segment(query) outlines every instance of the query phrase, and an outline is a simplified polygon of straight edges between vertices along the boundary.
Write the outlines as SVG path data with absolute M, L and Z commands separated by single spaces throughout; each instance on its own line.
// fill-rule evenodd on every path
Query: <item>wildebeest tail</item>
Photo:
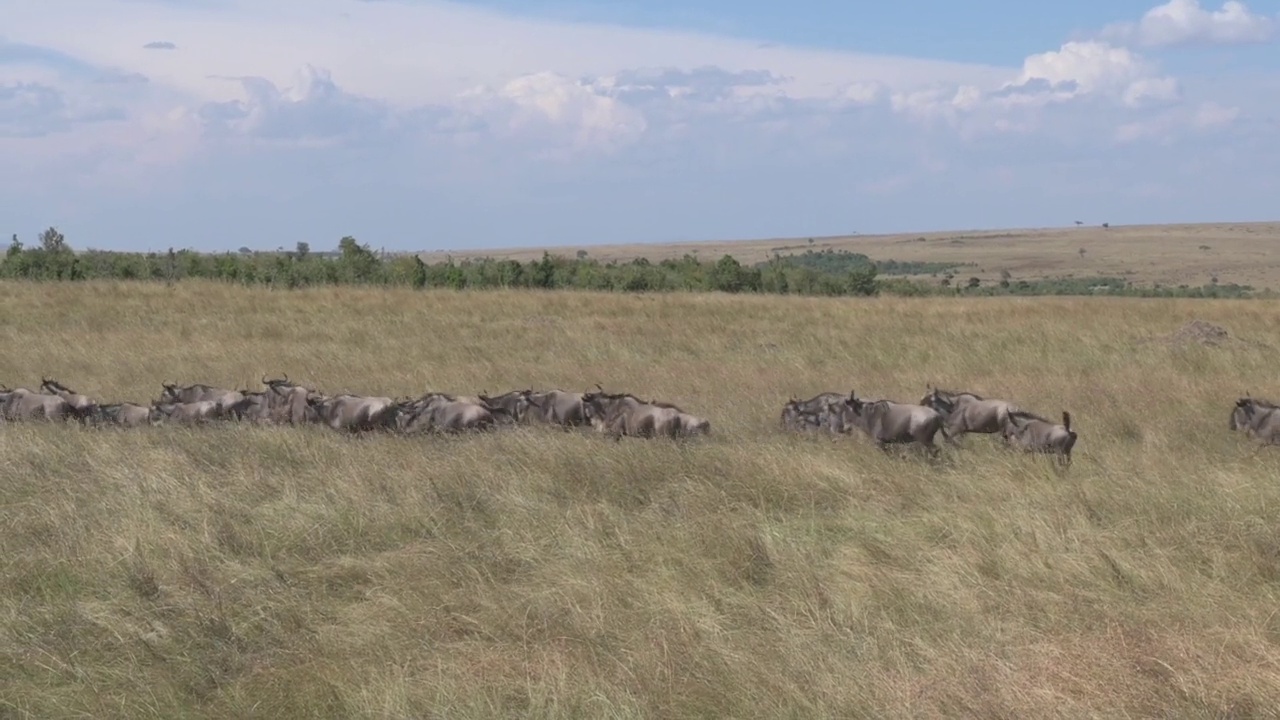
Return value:
M 1069 412 L 1063 411 L 1063 423 L 1064 429 L 1071 433 L 1071 417 Z

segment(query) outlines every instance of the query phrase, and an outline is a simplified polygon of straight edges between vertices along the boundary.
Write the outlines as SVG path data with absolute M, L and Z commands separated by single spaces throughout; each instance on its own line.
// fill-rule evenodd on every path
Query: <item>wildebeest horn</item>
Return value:
M 602 393 L 604 392 L 602 386 L 601 387 L 600 383 L 596 383 L 595 385 L 598 390 Z

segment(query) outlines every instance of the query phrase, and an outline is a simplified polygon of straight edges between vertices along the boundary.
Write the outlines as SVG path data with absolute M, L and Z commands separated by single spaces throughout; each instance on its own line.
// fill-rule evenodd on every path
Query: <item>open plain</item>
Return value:
M 640 256 L 655 261 L 692 254 L 709 261 L 728 253 L 743 263 L 763 262 L 776 254 L 786 255 L 830 249 L 861 253 L 876 261 L 965 263 L 954 272 L 964 278 L 976 277 L 984 283 L 1000 279 L 1005 272 L 1010 279 L 1030 281 L 1068 276 L 1125 278 L 1136 285 L 1201 286 L 1214 281 L 1280 290 L 1280 223 L 1272 222 L 1139 225 L 1102 227 L 1098 224 L 1052 228 L 960 231 L 819 237 L 751 240 L 714 242 L 547 247 L 547 252 L 573 258 L 579 250 L 601 261 L 629 261 Z M 544 248 L 516 248 L 478 252 L 435 251 L 419 254 L 426 263 L 442 262 L 447 258 L 488 257 L 526 262 L 541 257 Z
M 1280 460 L 1226 427 L 1233 400 L 1247 391 L 1280 400 L 1276 361 L 1280 307 L 1275 301 L 1088 298 L 913 299 L 326 288 L 281 292 L 202 282 L 45 284 L 0 283 L 0 384 L 33 387 L 51 376 L 103 402 L 155 399 L 163 381 L 257 388 L 261 376 L 282 374 L 324 390 L 388 395 L 602 385 L 676 403 L 712 421 L 712 436 L 681 443 L 529 428 L 456 438 L 348 437 L 321 427 L 156 427 L 127 431 L 22 423 L 0 424 L 0 718 L 806 717 L 825 718 L 1276 717 L 1280 693 Z M 777 425 L 783 402 L 827 390 L 916 402 L 930 383 L 1014 400 L 1052 419 L 1069 410 L 1080 437 L 1071 469 L 1057 473 L 1046 459 L 1003 451 L 991 436 L 968 436 L 938 464 L 880 453 L 864 438 L 787 435 Z M 1228 330 L 1210 345 L 1179 329 L 1197 319 Z M 1228 234 L 1200 243 L 1226 248 Z

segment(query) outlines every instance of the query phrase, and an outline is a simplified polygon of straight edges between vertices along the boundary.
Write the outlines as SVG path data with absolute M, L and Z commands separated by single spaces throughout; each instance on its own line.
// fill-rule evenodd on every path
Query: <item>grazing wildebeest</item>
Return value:
M 162 392 L 158 403 L 191 403 L 209 401 L 217 403 L 221 412 L 224 412 L 243 398 L 243 394 L 237 391 L 201 384 L 195 384 L 184 387 L 180 387 L 175 384 L 162 382 Z
M 1265 445 L 1280 445 L 1280 407 L 1270 401 L 1252 398 L 1247 395 L 1235 401 L 1230 420 L 1230 429 L 1234 431 L 1242 431 L 1249 437 L 1259 440 Z
M 479 431 L 492 429 L 496 424 L 495 415 L 506 415 L 505 409 L 477 403 L 445 393 L 428 393 L 417 399 L 402 403 L 402 411 L 398 425 L 404 433 L 456 433 L 464 431 Z
M 942 414 L 947 432 L 948 439 L 956 443 L 961 436 L 967 433 L 978 433 L 991 434 L 1000 433 L 1004 425 L 1004 418 L 1010 413 L 1021 409 L 1015 404 L 1004 400 L 988 399 L 971 392 L 955 392 L 931 387 L 918 404 L 930 407 Z
M 173 423 L 185 425 L 197 425 L 221 418 L 223 410 L 219 403 L 213 400 L 190 402 L 178 402 L 162 401 L 153 403 L 149 420 L 153 423 Z
M 889 445 L 916 443 L 922 446 L 934 458 L 940 450 L 934 442 L 935 435 L 941 431 L 945 439 L 947 434 L 941 413 L 931 407 L 883 400 L 871 400 L 859 399 L 854 391 L 848 397 L 843 399 L 842 421 L 860 429 L 871 438 L 879 449 L 887 451 Z
M 0 416 L 9 421 L 54 420 L 65 420 L 75 416 L 67 401 L 56 395 L 37 393 L 25 388 L 9 389 L 0 387 Z
M 1027 411 L 1020 410 L 1005 414 L 1002 435 L 1007 444 L 1033 453 L 1054 454 L 1061 465 L 1070 465 L 1072 451 L 1078 437 L 1077 433 L 1071 429 L 1071 417 L 1069 412 L 1063 411 L 1061 425 Z
M 672 404 L 646 402 L 629 393 L 611 394 L 601 390 L 583 394 L 584 412 L 587 419 L 598 431 L 619 439 L 623 436 L 647 437 L 676 437 L 709 433 L 710 427 L 709 421 L 687 414 Z
M 536 397 L 536 392 L 530 389 L 512 391 L 496 396 L 489 396 L 486 391 L 482 391 L 478 396 L 481 405 L 491 411 L 498 410 L 502 411 L 495 414 L 495 420 L 500 422 L 523 423 L 540 409 L 540 402 Z
M 373 397 L 344 394 L 325 396 L 312 393 L 307 396 L 306 401 L 309 407 L 315 412 L 317 419 L 335 430 L 354 432 L 381 430 L 395 430 L 402 405 L 390 397 Z
M 70 410 L 72 417 L 82 422 L 89 420 L 96 413 L 97 403 L 87 396 L 77 393 L 54 379 L 42 378 L 41 389 L 43 393 L 60 397 L 66 402 Z
M 113 403 L 98 406 L 97 417 L 99 421 L 124 427 L 140 427 L 151 423 L 152 410 L 150 406 L 131 403 Z

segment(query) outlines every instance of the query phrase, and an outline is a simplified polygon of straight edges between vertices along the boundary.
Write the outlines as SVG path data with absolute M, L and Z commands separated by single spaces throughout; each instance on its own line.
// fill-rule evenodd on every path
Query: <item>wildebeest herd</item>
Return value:
M 1006 400 L 988 399 L 971 392 L 956 392 L 929 386 L 925 395 L 916 403 L 901 403 L 885 399 L 858 398 L 854 390 L 847 395 L 833 392 L 823 393 L 807 400 L 791 399 L 782 409 L 781 422 L 785 428 L 793 430 L 825 429 L 834 434 L 848 433 L 855 428 L 861 430 L 882 450 L 893 444 L 920 444 L 934 457 L 940 451 L 934 440 L 939 433 L 953 446 L 960 446 L 959 437 L 969 433 L 996 434 L 1007 446 L 1030 452 L 1052 454 L 1062 465 L 1069 465 L 1078 434 L 1071 429 L 1071 415 L 1064 411 L 1060 425 Z
M 613 437 L 683 437 L 709 434 L 710 422 L 667 402 L 640 399 L 629 393 L 607 393 L 601 388 L 588 392 L 517 390 L 494 396 L 484 393 L 468 396 L 432 391 L 416 397 L 393 398 L 342 393 L 332 395 L 292 382 L 286 375 L 279 379 L 263 378 L 263 391 L 235 390 L 205 384 L 181 385 L 164 382 L 158 398 L 145 404 L 127 402 L 103 403 L 77 392 L 54 379 L 44 378 L 38 391 L 0 386 L 0 417 L 7 421 L 74 421 L 93 426 L 139 427 L 164 424 L 197 425 L 218 421 L 297 425 L 316 424 L 351 433 L 381 431 L 405 434 L 483 431 L 506 425 L 540 423 L 564 427 L 589 426 Z
M 506 425 L 542 424 L 564 428 L 590 427 L 610 437 L 681 438 L 710 434 L 711 422 L 667 402 L 642 399 L 630 393 L 609 393 L 597 384 L 595 390 L 583 392 L 523 389 L 492 396 L 485 392 L 470 396 L 431 391 L 417 397 L 381 397 L 343 393 L 331 395 L 291 381 L 285 376 L 279 379 L 262 378 L 263 391 L 236 390 L 201 384 L 162 383 L 159 398 L 144 404 L 126 402 L 102 403 L 51 378 L 43 378 L 39 391 L 0 385 L 0 419 L 7 421 L 74 421 L 87 425 L 131 428 L 162 424 L 199 425 L 211 422 L 299 425 L 317 424 L 348 433 L 379 431 L 406 434 L 488 431 Z M 1009 448 L 1052 455 L 1063 465 L 1069 465 L 1078 434 L 1071 427 L 1071 414 L 1064 411 L 1059 424 L 1006 400 L 930 387 L 916 404 L 860 397 L 855 393 L 825 392 L 804 400 L 793 397 L 782 407 L 780 425 L 788 431 L 826 431 L 836 436 L 859 430 L 883 451 L 893 445 L 916 444 L 934 458 L 940 451 L 934 440 L 939 433 L 954 447 L 965 433 L 994 434 Z M 1228 427 L 1270 445 L 1280 445 L 1280 406 L 1247 395 L 1234 402 Z

